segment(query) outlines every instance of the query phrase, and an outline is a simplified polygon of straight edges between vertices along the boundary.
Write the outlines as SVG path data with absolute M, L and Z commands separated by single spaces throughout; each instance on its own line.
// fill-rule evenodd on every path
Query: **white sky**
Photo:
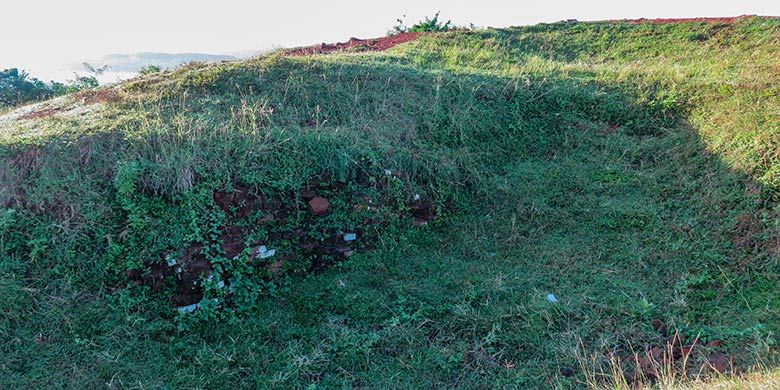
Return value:
M 497 26 L 524 25 L 568 19 L 593 20 L 630 18 L 732 16 L 745 14 L 780 15 L 780 0 L 582 0 L 578 1 L 548 0 L 389 0 L 378 2 L 363 0 L 300 1 L 290 0 L 259 1 L 219 0 L 211 1 L 189 0 L 2 0 L 0 13 L 0 68 L 16 67 L 29 70 L 32 75 L 45 80 L 64 77 L 56 71 L 67 64 L 101 57 L 109 53 L 158 52 L 197 52 L 227 54 L 346 40 L 352 36 L 363 38 L 381 36 L 404 14 L 408 24 L 441 11 L 441 18 L 452 20 L 457 25 Z

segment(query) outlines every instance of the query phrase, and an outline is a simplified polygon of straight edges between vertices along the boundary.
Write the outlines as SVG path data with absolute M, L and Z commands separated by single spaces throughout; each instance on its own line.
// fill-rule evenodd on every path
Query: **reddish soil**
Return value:
M 697 337 L 691 340 L 687 340 L 685 335 L 677 331 L 672 332 L 662 320 L 654 319 L 651 323 L 658 333 L 654 336 L 655 342 L 647 343 L 641 351 L 619 356 L 625 370 L 626 379 L 635 386 L 640 386 L 644 382 L 657 380 L 661 370 L 673 368 L 676 375 L 684 376 L 705 374 L 709 375 L 726 373 L 734 369 L 734 357 L 721 352 L 723 342 L 719 340 L 712 340 L 705 343 Z
M 309 209 L 313 215 L 317 216 L 326 214 L 329 208 L 329 203 L 327 199 L 320 197 L 313 197 L 309 202 Z
M 64 112 L 67 110 L 64 108 L 48 108 L 28 113 L 20 117 L 20 119 L 27 120 L 34 119 L 38 119 L 48 117 L 60 112 Z
M 85 90 L 77 93 L 76 96 L 81 99 L 83 103 L 87 104 L 100 103 L 115 103 L 121 101 L 122 97 L 117 89 L 111 88 L 107 89 L 103 89 L 91 90 Z
M 101 89 L 97 90 L 86 90 L 75 93 L 74 96 L 84 104 L 105 103 L 115 103 L 121 101 L 122 97 L 116 89 Z M 55 108 L 44 108 L 40 110 L 28 113 L 19 118 L 25 120 L 46 118 L 58 113 L 70 111 L 74 107 L 57 107 Z
M 324 43 L 317 45 L 290 49 L 284 52 L 289 55 L 298 56 L 320 54 L 343 51 L 382 51 L 403 43 L 415 40 L 421 33 L 402 33 L 395 35 L 381 38 L 367 39 L 350 38 L 347 42 L 342 42 L 330 44 Z
M 761 242 L 761 233 L 765 228 L 759 216 L 748 213 L 743 213 L 738 216 L 729 234 L 729 237 L 736 248 L 750 250 L 757 250 Z
M 233 191 L 217 191 L 213 193 L 214 202 L 227 216 L 226 225 L 220 228 L 216 243 L 220 246 L 222 258 L 232 259 L 244 256 L 246 261 L 257 262 L 266 272 L 268 277 L 281 272 L 290 271 L 287 266 L 291 262 L 301 264 L 301 260 L 308 261 L 308 272 L 321 270 L 336 261 L 346 259 L 357 251 L 367 249 L 374 238 L 370 226 L 381 225 L 383 221 L 367 217 L 354 229 L 340 229 L 330 228 L 323 231 L 312 231 L 303 227 L 316 226 L 317 220 L 329 211 L 328 200 L 319 193 L 322 188 L 303 188 L 298 195 L 305 202 L 302 206 L 296 199 L 296 194 L 290 194 L 287 200 L 265 196 L 246 186 L 234 185 Z M 201 281 L 209 276 L 213 267 L 203 252 L 203 246 L 193 243 L 175 258 L 175 264 L 169 265 L 166 260 L 175 252 L 164 254 L 165 261 L 152 262 L 145 264 L 144 268 L 128 272 L 127 276 L 134 285 L 148 285 L 156 292 L 162 292 L 165 288 L 165 279 L 175 280 L 175 292 L 169 301 L 176 306 L 186 306 L 199 302 L 203 297 Z M 409 204 L 411 221 L 416 225 L 425 224 L 436 217 L 433 204 L 417 199 Z M 245 242 L 249 229 L 246 223 L 247 218 L 254 218 L 258 222 L 269 227 L 268 239 L 263 242 Z M 268 245 L 267 250 L 275 249 L 273 242 L 291 242 L 293 246 L 263 259 L 261 245 Z M 277 230 L 272 227 L 284 226 L 288 217 L 303 218 L 304 222 L 298 228 Z M 353 208 L 358 211 L 370 209 L 370 199 L 357 197 Z M 225 284 L 228 289 L 230 275 L 223 275 Z M 338 187 L 330 187 L 327 191 L 338 191 Z

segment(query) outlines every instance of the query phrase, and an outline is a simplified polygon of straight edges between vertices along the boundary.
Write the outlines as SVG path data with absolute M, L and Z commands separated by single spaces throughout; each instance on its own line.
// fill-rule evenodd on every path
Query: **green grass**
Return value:
M 132 80 L 114 88 L 114 102 L 91 104 L 82 95 L 55 104 L 64 111 L 37 120 L 0 120 L 0 291 L 0 387 L 20 388 L 267 388 L 593 387 L 617 382 L 609 372 L 609 354 L 624 356 L 665 342 L 650 322 L 657 318 L 692 338 L 724 341 L 717 351 L 734 356 L 738 371 L 753 374 L 719 379 L 731 387 L 776 383 L 780 255 L 780 117 L 780 67 L 780 20 L 749 18 L 730 25 L 682 24 L 572 23 L 432 34 L 385 52 L 290 58 L 278 53 L 248 61 L 214 65 L 196 65 Z M 224 305 L 180 316 L 168 301 L 174 285 L 161 292 L 130 284 L 126 271 L 164 262 L 164 255 L 194 243 L 204 244 L 213 263 L 238 286 L 231 302 L 216 288 L 206 293 Z M 310 219 L 305 212 L 263 226 L 254 214 L 238 221 L 215 206 L 212 191 L 246 185 L 295 209 L 306 207 L 298 192 L 314 180 L 334 206 L 328 218 Z M 311 261 L 284 232 L 299 231 L 312 235 L 359 227 L 366 215 L 385 222 L 367 227 L 359 254 L 310 273 Z M 279 276 L 222 256 L 216 244 L 219 227 L 237 223 L 291 255 Z M 407 208 L 416 193 L 439 207 L 439 217 L 426 227 L 412 227 Z M 374 214 L 353 209 L 365 196 L 376 201 Z M 712 386 L 718 379 L 705 372 L 698 380 Z M 400 179 L 385 177 L 385 168 L 404 172 Z M 670 385 L 700 384 L 681 380 Z

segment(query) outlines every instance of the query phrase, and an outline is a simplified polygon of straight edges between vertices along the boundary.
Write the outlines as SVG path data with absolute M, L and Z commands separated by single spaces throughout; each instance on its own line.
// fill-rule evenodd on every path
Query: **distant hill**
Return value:
M 231 60 L 236 60 L 242 57 L 220 54 L 194 53 L 171 53 L 149 52 L 141 52 L 137 53 L 121 53 L 109 54 L 99 59 L 83 61 L 96 67 L 109 66 L 104 74 L 97 76 L 101 83 L 113 82 L 126 79 L 134 76 L 143 68 L 151 65 L 158 66 L 163 69 L 172 69 L 179 66 L 193 62 L 201 62 L 210 63 Z M 68 74 L 76 73 L 81 74 L 85 73 L 83 63 L 73 63 L 67 66 Z
M 197 53 L 167 53 L 145 52 L 125 54 L 110 54 L 95 63 L 102 65 L 109 65 L 111 70 L 115 72 L 137 72 L 142 68 L 146 66 L 153 65 L 166 69 L 173 68 L 191 62 L 216 62 L 228 60 L 235 60 L 238 58 L 228 55 Z

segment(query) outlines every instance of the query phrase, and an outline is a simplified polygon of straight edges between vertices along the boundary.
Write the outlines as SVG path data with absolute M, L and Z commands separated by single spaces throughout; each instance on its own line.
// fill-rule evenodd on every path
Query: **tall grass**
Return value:
M 114 88 L 111 102 L 85 102 L 73 96 L 57 102 L 58 113 L 33 120 L 1 121 L 0 170 L 0 350 L 7 358 L 0 368 L 0 387 L 112 386 L 169 387 L 547 387 L 633 387 L 630 369 L 646 347 L 665 343 L 650 321 L 661 318 L 681 332 L 724 342 L 720 352 L 735 357 L 739 373 L 725 377 L 682 369 L 666 360 L 651 361 L 658 374 L 641 382 L 661 388 L 693 386 L 771 386 L 776 380 L 777 285 L 780 250 L 777 201 L 780 134 L 777 119 L 780 21 L 755 18 L 729 25 L 685 24 L 571 23 L 431 34 L 386 52 L 291 58 L 278 53 L 243 62 L 193 65 L 132 80 Z M 301 259 L 289 261 L 282 275 L 273 276 L 215 256 L 215 261 L 246 277 L 240 303 L 225 303 L 225 309 L 180 316 L 167 299 L 174 291 L 156 292 L 128 281 L 128 272 L 164 262 L 164 255 L 194 244 L 218 247 L 218 230 L 233 222 L 294 255 L 296 242 L 283 233 L 301 230 L 312 233 L 356 227 L 355 204 L 383 199 L 376 235 L 363 253 L 313 274 Z M 289 204 L 296 216 L 269 228 L 250 217 L 237 222 L 214 204 L 213 191 L 229 191 L 237 186 Z M 314 222 L 306 218 L 301 188 L 312 186 L 330 197 L 333 214 Z M 400 217 L 417 196 L 436 205 L 439 217 L 424 228 Z M 701 367 L 701 356 L 682 366 Z

